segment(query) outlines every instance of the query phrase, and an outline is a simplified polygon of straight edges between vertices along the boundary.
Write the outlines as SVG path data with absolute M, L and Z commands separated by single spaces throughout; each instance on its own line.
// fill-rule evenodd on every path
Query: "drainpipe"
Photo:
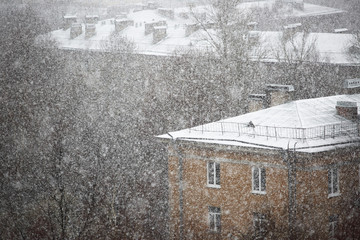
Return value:
M 296 234 L 296 213 L 297 209 L 296 202 L 296 166 L 297 162 L 296 159 L 295 150 L 297 142 L 294 145 L 293 150 L 293 154 L 291 154 L 291 152 L 288 148 L 285 154 L 285 159 L 283 159 L 287 162 L 288 166 L 288 177 L 289 205 L 289 239 L 297 239 Z
M 174 149 L 178 156 L 178 171 L 179 195 L 179 216 L 180 220 L 179 229 L 179 239 L 182 240 L 183 238 L 184 225 L 183 222 L 183 157 L 180 150 L 178 149 L 176 141 L 178 139 L 174 139 L 173 136 L 168 133 L 167 133 L 172 139 L 172 141 Z

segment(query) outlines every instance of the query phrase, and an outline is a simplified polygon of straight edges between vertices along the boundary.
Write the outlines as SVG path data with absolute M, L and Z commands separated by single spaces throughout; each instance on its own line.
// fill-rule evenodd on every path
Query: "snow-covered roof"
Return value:
M 338 14 L 346 12 L 343 10 L 329 7 L 318 5 L 308 3 L 304 3 L 304 8 L 301 10 L 294 8 L 290 11 L 280 11 L 279 17 L 282 18 L 292 18 L 318 16 L 323 15 Z M 275 0 L 267 0 L 269 1 L 265 1 L 245 2 L 243 3 L 238 6 L 238 9 L 245 11 L 252 10 L 250 9 L 257 8 L 265 8 L 270 9 L 274 8 Z
M 134 26 L 129 26 L 120 32 L 122 36 L 135 43 L 135 51 L 140 54 L 165 55 L 171 55 L 175 52 L 180 53 L 186 53 L 192 50 L 214 50 L 214 48 L 209 42 L 209 37 L 207 33 L 217 34 L 211 30 L 206 33 L 201 29 L 194 32 L 186 37 L 186 25 L 195 23 L 191 17 L 185 18 L 179 13 L 190 12 L 189 8 L 178 8 L 174 10 L 175 14 L 173 19 L 169 18 L 164 19 L 164 16 L 158 13 L 158 10 L 146 10 L 130 12 L 126 17 L 129 20 L 134 20 Z M 73 39 L 70 38 L 70 29 L 65 30 L 59 29 L 50 33 L 51 38 L 56 41 L 60 49 L 74 49 L 102 51 L 106 51 L 103 44 L 115 30 L 114 23 L 116 19 L 110 19 L 99 22 L 96 26 L 96 35 L 89 38 L 85 37 L 85 32 Z M 317 39 L 317 45 L 320 57 L 319 62 L 329 62 L 337 64 L 360 64 L 354 60 L 348 58 L 347 49 L 353 37 L 351 34 L 319 33 L 313 33 L 309 39 Z M 258 32 L 262 37 L 262 48 L 267 50 L 267 54 L 262 61 L 277 61 L 276 55 L 273 50 L 276 49 L 282 32 Z M 166 20 L 167 28 L 167 37 L 154 45 L 152 34 L 145 35 L 145 23 L 155 22 Z M 249 9 L 251 4 L 268 4 L 272 1 L 259 2 L 243 3 L 245 5 L 239 5 Z M 205 11 L 205 6 L 199 6 L 195 11 Z M 254 59 L 258 59 L 258 55 L 254 54 Z M 318 7 L 325 11 L 326 7 Z
M 344 13 L 345 11 L 338 9 L 328 7 L 317 5 L 306 3 L 304 3 L 304 9 L 302 10 L 294 9 L 294 10 L 291 15 L 293 17 L 306 17 L 315 16 L 326 15 L 335 14 Z
M 66 15 L 65 14 L 64 19 L 73 19 L 78 17 L 75 15 Z
M 159 138 L 168 139 L 175 139 L 193 142 L 202 142 L 222 145 L 239 146 L 274 149 L 285 149 L 296 146 L 296 151 L 307 152 L 320 152 L 351 145 L 355 145 L 360 146 L 359 126 L 359 122 L 349 120 L 337 114 L 336 108 L 337 102 L 341 101 L 348 102 L 355 102 L 358 107 L 358 116 L 360 113 L 360 94 L 353 95 L 340 95 L 318 98 L 294 101 L 284 104 L 211 123 L 158 136 Z
M 318 62 L 323 62 L 344 65 L 359 65 L 360 63 L 354 59 L 350 58 L 347 51 L 354 39 L 354 35 L 350 34 L 328 33 L 309 33 L 307 37 L 303 40 L 303 33 L 298 33 L 294 39 L 295 44 L 300 50 L 304 40 L 306 46 L 310 47 L 309 46 L 314 43 L 316 50 L 318 54 Z M 262 44 L 263 49 L 267 54 L 265 58 L 270 61 L 277 60 L 278 51 L 280 44 L 280 40 L 284 32 L 264 31 L 262 32 L 255 32 L 260 36 Z M 292 44 L 288 44 L 290 52 L 293 46 Z M 280 58 L 282 57 L 280 54 Z

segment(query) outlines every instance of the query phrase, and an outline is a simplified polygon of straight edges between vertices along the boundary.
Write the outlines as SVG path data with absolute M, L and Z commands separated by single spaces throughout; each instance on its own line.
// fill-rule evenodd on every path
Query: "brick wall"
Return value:
M 179 239 L 180 230 L 179 185 L 179 155 L 182 155 L 183 184 L 182 193 L 183 229 L 182 233 L 184 239 L 226 239 L 230 236 L 239 236 L 253 233 L 253 217 L 255 212 L 266 215 L 271 233 L 268 237 L 275 239 L 288 237 L 289 207 L 288 169 L 282 153 L 271 151 L 259 151 L 255 149 L 243 151 L 221 150 L 213 148 L 201 148 L 193 147 L 180 148 L 177 152 L 173 149 L 169 149 L 170 216 L 171 220 L 170 232 L 173 239 Z M 324 153 L 316 155 L 306 154 L 299 154 L 297 161 L 296 210 L 296 237 L 313 237 L 319 239 L 328 239 L 329 215 L 337 214 L 340 220 L 345 218 L 344 204 L 359 185 L 359 170 L 357 161 L 360 155 L 350 156 L 345 151 L 333 154 Z M 266 171 L 266 195 L 252 193 L 252 170 L 253 165 L 265 167 Z M 207 161 L 213 161 L 220 162 L 221 181 L 220 188 L 207 187 Z M 340 196 L 328 198 L 328 169 L 333 166 L 338 163 L 339 174 Z M 209 231 L 208 206 L 220 207 L 221 211 L 221 233 L 216 233 Z M 339 223 L 339 228 L 343 227 Z

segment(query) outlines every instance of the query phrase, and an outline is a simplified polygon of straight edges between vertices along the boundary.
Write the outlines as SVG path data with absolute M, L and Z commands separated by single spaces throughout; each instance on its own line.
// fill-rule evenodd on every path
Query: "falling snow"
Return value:
M 0 63 L 0 239 L 351 239 L 358 239 L 360 235 L 360 178 L 360 82 L 360 5 L 357 0 L 223 0 L 157 0 L 153 1 L 131 0 L 118 1 L 104 0 L 13 0 L 0 3 L 1 54 Z

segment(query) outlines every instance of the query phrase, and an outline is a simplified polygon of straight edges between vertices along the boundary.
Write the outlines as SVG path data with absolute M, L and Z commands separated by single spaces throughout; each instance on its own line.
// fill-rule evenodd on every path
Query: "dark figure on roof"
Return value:
M 256 128 L 255 127 L 255 126 L 252 121 L 250 121 L 247 126 L 248 127 Z

